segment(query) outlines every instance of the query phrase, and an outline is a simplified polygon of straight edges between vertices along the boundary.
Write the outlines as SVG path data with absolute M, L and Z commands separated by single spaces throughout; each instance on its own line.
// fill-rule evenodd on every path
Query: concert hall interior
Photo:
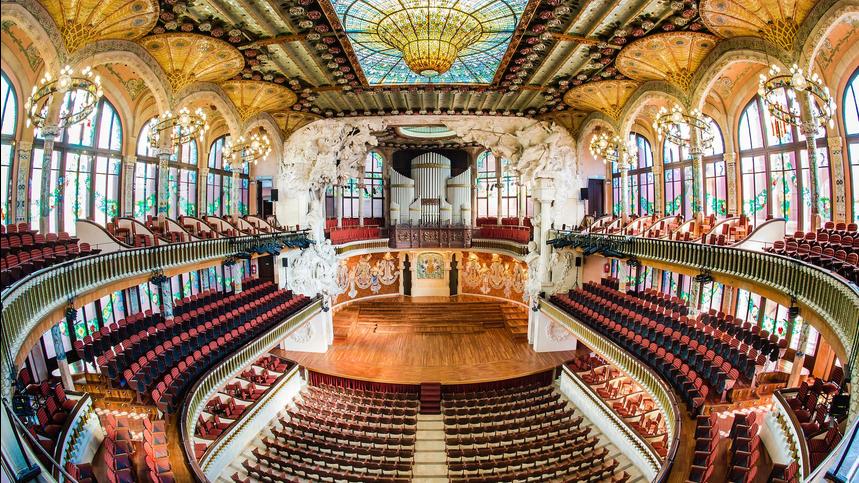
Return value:
M 859 0 L 0 0 L 0 404 L 0 479 L 3 483 L 372 482 L 845 483 L 859 481 L 859 386 L 855 381 L 859 340 Z

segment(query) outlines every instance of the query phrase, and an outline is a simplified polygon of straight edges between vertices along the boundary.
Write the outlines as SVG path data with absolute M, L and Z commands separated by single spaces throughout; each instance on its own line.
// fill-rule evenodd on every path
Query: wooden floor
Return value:
M 492 299 L 469 296 L 418 298 L 403 297 L 354 303 L 334 314 L 335 342 L 325 354 L 290 351 L 282 351 L 281 355 L 317 372 L 372 381 L 407 384 L 418 384 L 422 382 L 439 382 L 443 384 L 473 383 L 499 380 L 532 374 L 555 367 L 574 356 L 574 351 L 536 353 L 529 346 L 521 324 L 527 328 L 527 309 L 519 305 Z

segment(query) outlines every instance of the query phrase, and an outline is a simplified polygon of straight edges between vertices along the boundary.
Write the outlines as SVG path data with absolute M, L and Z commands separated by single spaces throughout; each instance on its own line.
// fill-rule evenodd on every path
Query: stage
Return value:
M 295 361 L 311 370 L 331 375 L 388 383 L 417 384 L 424 382 L 439 382 L 443 384 L 456 384 L 492 381 L 529 375 L 553 368 L 572 358 L 576 351 L 535 353 L 527 343 L 527 307 L 508 302 L 475 296 L 452 297 L 395 297 L 350 304 L 334 314 L 335 342 L 325 354 L 279 350 L 279 355 Z

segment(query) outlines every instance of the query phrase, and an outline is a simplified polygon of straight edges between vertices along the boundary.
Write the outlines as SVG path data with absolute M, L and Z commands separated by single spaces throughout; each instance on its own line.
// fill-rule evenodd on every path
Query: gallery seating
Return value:
M 31 230 L 26 222 L 17 224 L 0 225 L 0 251 L 2 255 L 0 259 L 0 289 L 4 289 L 27 275 L 50 266 L 80 257 L 98 254 L 100 250 L 94 249 L 87 243 L 79 243 L 78 239 L 70 236 L 66 232 L 42 234 L 35 230 Z

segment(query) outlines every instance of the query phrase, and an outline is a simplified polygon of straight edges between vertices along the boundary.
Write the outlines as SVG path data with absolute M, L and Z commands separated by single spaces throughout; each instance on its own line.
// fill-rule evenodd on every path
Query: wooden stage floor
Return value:
M 522 320 L 527 321 L 527 308 L 506 302 L 471 296 L 421 298 L 401 297 L 354 303 L 334 313 L 335 341 L 325 354 L 280 350 L 280 355 L 293 360 L 313 371 L 339 376 L 379 382 L 414 384 L 425 382 L 439 382 L 443 384 L 473 383 L 499 380 L 532 374 L 555 367 L 572 358 L 576 351 L 537 353 L 531 349 L 521 331 Z

